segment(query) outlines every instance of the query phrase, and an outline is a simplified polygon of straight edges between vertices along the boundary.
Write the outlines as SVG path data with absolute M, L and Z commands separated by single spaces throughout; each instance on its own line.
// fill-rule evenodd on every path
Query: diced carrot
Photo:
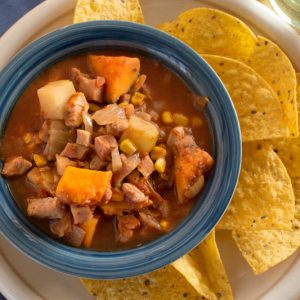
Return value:
M 128 92 L 137 79 L 140 69 L 140 60 L 137 58 L 122 56 L 114 57 L 99 55 L 89 55 L 88 59 L 93 70 L 96 75 L 104 77 L 106 81 L 106 87 L 105 91 L 106 95 L 106 100 L 110 102 L 116 102 L 122 94 L 124 94 Z
M 111 180 L 112 175 L 112 171 L 100 171 L 78 168 L 72 166 L 68 166 L 65 170 L 58 184 L 56 191 L 56 196 L 66 202 L 70 204 L 81 205 L 89 205 L 94 204 L 100 202 Z
M 81 225 L 81 227 L 85 232 L 86 233 L 83 241 L 82 244 L 84 247 L 89 248 L 91 245 L 96 229 L 98 223 L 100 219 L 100 215 L 94 215 L 93 217 Z

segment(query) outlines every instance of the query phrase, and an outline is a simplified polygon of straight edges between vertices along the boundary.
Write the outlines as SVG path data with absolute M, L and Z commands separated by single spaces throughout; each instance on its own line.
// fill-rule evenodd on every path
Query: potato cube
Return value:
M 76 92 L 72 81 L 68 80 L 60 80 L 58 81 L 54 81 L 47 84 L 41 88 L 37 91 L 40 104 L 41 112 L 45 119 L 52 119 L 63 120 L 63 113 L 67 102 L 72 95 Z

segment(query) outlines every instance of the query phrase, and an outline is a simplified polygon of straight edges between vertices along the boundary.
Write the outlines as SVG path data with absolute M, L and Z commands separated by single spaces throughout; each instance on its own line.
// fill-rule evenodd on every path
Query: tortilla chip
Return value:
M 101 280 L 81 279 L 81 281 L 87 290 L 98 300 L 121 300 L 128 299 L 133 300 L 137 299 L 150 300 L 173 299 L 199 299 L 199 296 L 197 292 L 179 271 L 170 265 L 153 272 L 135 277 L 118 280 Z
M 191 284 L 198 292 L 202 299 L 233 299 L 232 291 L 220 256 L 215 239 L 215 232 L 213 231 L 201 244 L 189 253 L 173 263 L 173 266 L 184 275 Z
M 246 60 L 243 61 L 254 69 L 258 73 L 268 82 L 275 92 L 279 99 L 286 117 L 291 137 L 296 137 L 299 135 L 298 126 L 298 116 L 296 98 L 296 76 L 295 71 L 289 59 L 281 49 L 276 44 L 264 37 L 258 35 L 255 49 L 252 55 Z
M 241 62 L 231 59 L 219 56 L 207 55 L 203 55 L 203 58 L 210 64 L 220 77 L 227 89 L 231 97 L 237 112 L 241 129 L 243 142 L 282 137 L 287 137 L 289 133 L 283 112 L 279 101 L 273 90 L 270 86 L 261 76 L 248 66 Z
M 298 138 L 290 139 L 278 139 L 272 140 L 272 143 L 274 151 L 278 153 L 279 156 L 283 162 L 286 167 L 288 172 L 291 177 L 300 177 L 300 137 L 296 137 Z M 297 80 L 297 104 L 299 110 L 300 104 L 300 73 L 296 74 Z
M 291 231 L 275 230 L 247 231 L 233 231 L 233 237 L 239 249 L 246 260 L 253 270 L 255 274 L 260 274 L 286 259 L 298 249 L 300 245 L 300 229 Z
M 254 50 L 256 42 L 256 37 L 249 27 L 248 27 L 240 20 L 231 15 L 219 10 L 208 8 L 197 8 L 188 10 L 181 14 L 174 20 L 170 22 L 166 22 L 157 26 L 160 29 L 180 39 L 191 47 L 200 54 L 212 54 L 225 56 L 237 59 L 247 59 Z
M 295 200 L 292 187 L 291 180 L 284 165 L 269 143 L 252 142 L 243 144 L 243 155 L 241 171 L 237 187 L 230 205 L 223 217 L 218 225 L 218 229 L 239 230 L 256 230 L 279 229 L 287 230 L 291 229 L 295 211 Z
M 292 180 L 295 194 L 296 204 L 296 209 L 295 218 L 293 222 L 293 228 L 291 231 L 283 230 L 272 230 L 250 231 L 233 231 L 232 235 L 238 247 L 256 275 L 264 272 L 286 259 L 296 251 L 300 246 L 300 178 L 296 178 Z
M 98 20 L 121 20 L 135 22 L 140 23 L 144 23 L 144 17 L 138 0 L 128 0 L 124 1 L 118 0 L 77 0 L 76 6 L 73 19 L 73 23 L 77 23 Z

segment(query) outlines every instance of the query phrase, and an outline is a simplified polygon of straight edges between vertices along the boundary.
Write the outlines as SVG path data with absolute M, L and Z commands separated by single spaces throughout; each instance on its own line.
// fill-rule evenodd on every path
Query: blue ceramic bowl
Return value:
M 6 181 L 0 176 L 0 229 L 4 236 L 20 250 L 31 258 L 48 267 L 73 275 L 92 278 L 123 278 L 152 271 L 175 260 L 189 251 L 202 241 L 218 222 L 228 205 L 235 189 L 240 169 L 241 155 L 241 139 L 237 116 L 227 91 L 216 74 L 202 58 L 190 48 L 178 40 L 164 33 L 147 26 L 119 21 L 98 21 L 72 25 L 55 31 L 32 43 L 16 55 L 0 75 L 0 134 L 2 135 L 11 111 L 19 97 L 31 81 L 48 66 L 59 60 L 74 54 L 91 51 L 107 49 L 116 49 L 129 50 L 144 54 L 158 60 L 180 76 L 195 93 L 208 96 L 210 101 L 206 109 L 206 116 L 208 120 L 212 138 L 215 165 L 204 190 L 200 196 L 193 210 L 173 231 L 143 246 L 127 250 L 107 252 L 99 252 L 73 248 L 62 244 L 50 238 L 33 225 L 16 204 L 9 191 Z

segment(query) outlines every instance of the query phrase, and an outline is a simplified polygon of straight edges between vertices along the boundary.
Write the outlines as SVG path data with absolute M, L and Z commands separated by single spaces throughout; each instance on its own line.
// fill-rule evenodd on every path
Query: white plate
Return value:
M 65 275 L 46 268 L 29 259 L 14 248 L 7 241 L 0 237 L 0 247 L 2 254 L 0 252 L 0 291 L 9 299 L 19 300 L 58 299 L 69 300 L 87 300 L 91 298 L 84 289 L 77 278 Z M 205 1 L 189 0 L 151 0 L 140 0 L 145 15 L 146 23 L 152 25 L 171 19 L 186 9 L 199 6 L 210 6 L 220 8 L 234 14 L 242 19 L 247 23 L 257 32 L 269 37 L 280 45 L 289 56 L 297 69 L 300 70 L 300 38 L 297 33 L 284 23 L 271 11 L 261 4 L 251 0 L 244 1 L 236 0 L 209 0 Z M 255 299 L 268 300 L 297 300 L 300 296 L 300 250 L 286 261 L 273 268 L 269 271 L 259 276 L 254 276 L 251 270 L 232 241 L 228 232 L 218 232 L 217 238 L 221 254 L 234 292 L 235 300 L 251 300 Z M 75 0 L 47 0 L 31 11 L 14 25 L 0 40 L 0 70 L 4 67 L 11 57 L 21 48 L 32 40 L 54 29 L 71 23 Z

